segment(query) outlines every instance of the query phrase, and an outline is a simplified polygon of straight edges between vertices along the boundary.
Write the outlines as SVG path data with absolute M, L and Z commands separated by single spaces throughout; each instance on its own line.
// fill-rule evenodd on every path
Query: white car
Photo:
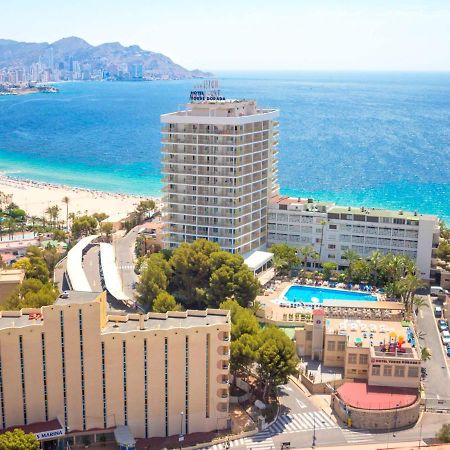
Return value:
M 443 330 L 441 333 L 442 344 L 443 343 L 445 345 L 450 344 L 450 332 L 447 330 Z

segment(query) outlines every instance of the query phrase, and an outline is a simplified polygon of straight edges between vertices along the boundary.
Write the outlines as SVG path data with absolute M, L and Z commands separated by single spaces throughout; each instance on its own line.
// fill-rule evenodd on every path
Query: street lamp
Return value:
M 182 443 L 184 439 L 183 432 L 183 417 L 184 413 L 182 410 L 180 413 L 180 432 L 179 436 L 180 450 L 182 449 Z

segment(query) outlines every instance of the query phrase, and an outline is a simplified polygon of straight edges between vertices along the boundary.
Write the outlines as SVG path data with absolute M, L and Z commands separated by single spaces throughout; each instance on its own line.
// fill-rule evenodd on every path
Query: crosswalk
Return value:
M 373 443 L 376 441 L 375 440 L 372 434 L 366 430 L 354 430 L 346 428 L 342 428 L 342 431 L 347 442 L 350 443 Z
M 313 430 L 314 429 L 319 430 L 324 429 L 337 428 L 336 424 L 324 411 L 310 411 L 308 412 L 304 412 L 284 415 L 280 416 L 276 422 L 269 427 L 269 429 L 273 434 L 286 433 L 290 433 Z
M 327 414 L 322 411 L 311 411 L 284 415 L 280 416 L 276 422 L 266 429 L 250 437 L 233 440 L 229 442 L 229 448 L 238 447 L 244 447 L 248 450 L 266 450 L 275 449 L 275 445 L 272 437 L 282 433 L 293 433 L 305 431 L 320 430 L 338 428 L 336 424 Z M 201 450 L 224 450 L 225 444 L 217 444 L 210 447 L 206 447 Z

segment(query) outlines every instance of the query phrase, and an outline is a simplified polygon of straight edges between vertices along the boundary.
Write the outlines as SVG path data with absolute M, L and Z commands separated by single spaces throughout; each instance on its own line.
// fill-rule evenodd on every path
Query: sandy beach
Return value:
M 28 214 L 41 217 L 49 206 L 58 205 L 61 209 L 61 215 L 63 216 L 67 207 L 62 200 L 66 195 L 69 199 L 69 212 L 79 214 L 91 214 L 97 212 L 103 212 L 111 216 L 125 215 L 133 211 L 141 199 L 150 197 L 141 197 L 124 194 L 109 193 L 94 190 L 54 184 L 18 179 L 0 174 L 0 192 L 4 194 L 12 194 L 12 201 L 27 211 Z

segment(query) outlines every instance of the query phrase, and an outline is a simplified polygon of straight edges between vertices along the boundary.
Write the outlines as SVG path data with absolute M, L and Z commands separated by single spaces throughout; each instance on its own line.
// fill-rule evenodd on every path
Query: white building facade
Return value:
M 349 248 L 355 251 L 362 257 L 369 257 L 372 252 L 377 250 L 384 254 L 390 253 L 409 256 L 416 262 L 421 277 L 426 280 L 430 279 L 430 272 L 433 260 L 433 248 L 437 246 L 439 237 L 439 222 L 436 216 L 424 215 L 413 212 L 395 211 L 371 208 L 361 208 L 337 206 L 333 203 L 314 202 L 310 199 L 292 198 L 274 195 L 269 203 L 268 226 L 268 244 L 283 243 L 298 247 L 312 245 L 320 256 L 320 262 L 335 262 L 341 269 L 349 264 L 342 256 Z
M 222 248 L 233 253 L 246 254 L 254 250 L 265 248 L 267 244 L 267 223 L 269 198 L 278 191 L 277 177 L 278 111 L 273 109 L 260 109 L 254 100 L 209 100 L 202 96 L 199 100 L 192 100 L 185 110 L 161 115 L 162 129 L 164 189 L 163 204 L 164 244 L 166 248 L 173 248 L 184 242 L 190 242 L 202 238 L 219 243 Z

